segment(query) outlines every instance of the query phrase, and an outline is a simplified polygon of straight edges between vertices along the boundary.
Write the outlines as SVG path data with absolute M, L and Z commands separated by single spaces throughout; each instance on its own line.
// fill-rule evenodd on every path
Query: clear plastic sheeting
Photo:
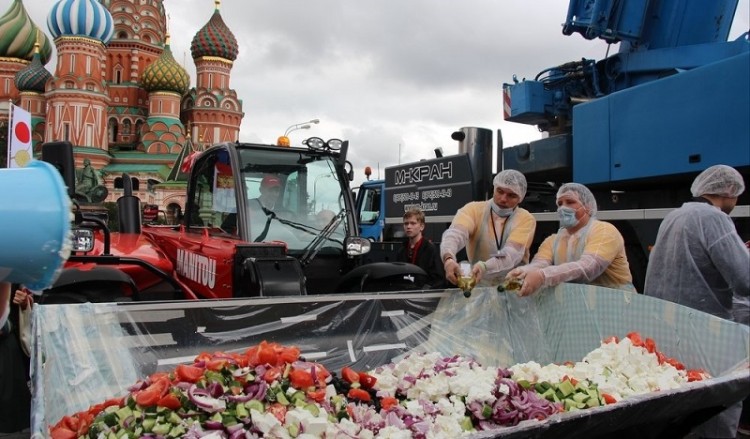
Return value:
M 108 398 L 121 395 L 139 379 L 156 371 L 171 370 L 179 363 L 190 363 L 199 352 L 240 352 L 264 340 L 300 347 L 303 356 L 336 371 L 347 364 L 358 370 L 369 370 L 417 351 L 470 355 L 485 365 L 507 366 L 532 360 L 544 364 L 580 360 L 606 337 L 637 331 L 655 340 L 659 350 L 692 368 L 703 368 L 717 378 L 687 385 L 681 390 L 637 396 L 616 405 L 557 415 L 541 423 L 535 422 L 484 434 L 479 437 L 567 437 L 593 436 L 628 426 L 676 418 L 705 408 L 734 403 L 750 394 L 750 328 L 668 302 L 628 292 L 584 285 L 564 284 L 525 298 L 488 288 L 476 288 L 468 299 L 458 290 L 370 294 L 358 294 L 208 301 L 112 304 L 45 305 L 34 308 L 34 323 L 32 432 L 43 438 L 48 425 L 56 423 L 63 415 L 75 413 Z

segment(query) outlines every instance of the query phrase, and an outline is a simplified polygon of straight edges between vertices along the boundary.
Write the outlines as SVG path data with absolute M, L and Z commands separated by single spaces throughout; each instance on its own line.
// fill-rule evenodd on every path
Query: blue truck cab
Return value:
M 357 212 L 359 216 L 359 228 L 360 236 L 375 241 L 381 241 L 383 237 L 383 233 L 385 225 L 385 199 L 384 194 L 385 184 L 385 180 L 381 179 L 369 180 L 362 183 L 357 194 L 356 204 Z

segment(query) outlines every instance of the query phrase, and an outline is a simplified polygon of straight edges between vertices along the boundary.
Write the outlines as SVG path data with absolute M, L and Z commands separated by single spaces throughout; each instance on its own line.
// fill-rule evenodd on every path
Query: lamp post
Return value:
M 294 124 L 290 126 L 285 130 L 284 134 L 285 138 L 290 133 L 293 131 L 301 129 L 310 129 L 313 124 L 317 124 L 320 122 L 319 119 L 312 119 L 312 120 L 305 122 Z

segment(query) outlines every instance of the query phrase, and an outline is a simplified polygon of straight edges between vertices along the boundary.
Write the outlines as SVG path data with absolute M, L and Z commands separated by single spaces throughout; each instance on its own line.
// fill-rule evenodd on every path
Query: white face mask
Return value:
M 571 228 L 576 226 L 580 222 L 576 217 L 577 210 L 566 206 L 560 206 L 557 211 L 559 219 L 560 226 L 564 228 Z
M 514 209 L 515 208 L 502 208 L 493 202 L 492 201 L 491 206 L 493 212 L 500 217 L 508 217 L 513 213 Z

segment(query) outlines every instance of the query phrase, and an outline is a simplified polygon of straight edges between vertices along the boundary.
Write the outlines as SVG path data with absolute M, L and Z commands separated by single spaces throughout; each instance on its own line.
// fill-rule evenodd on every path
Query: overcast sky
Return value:
M 354 166 L 356 183 L 364 179 L 364 166 L 371 166 L 376 179 L 386 166 L 433 157 L 433 149 L 441 146 L 447 156 L 459 150 L 449 134 L 461 127 L 474 126 L 503 131 L 504 144 L 508 146 L 541 138 L 535 127 L 506 122 L 502 118 L 502 84 L 514 78 L 532 78 L 543 69 L 585 57 L 600 60 L 606 56 L 608 46 L 601 40 L 587 41 L 579 35 L 564 36 L 561 32 L 569 2 L 562 0 L 222 0 L 221 15 L 239 42 L 239 55 L 233 66 L 230 85 L 243 101 L 245 113 L 240 132 L 240 141 L 272 143 L 291 125 L 317 118 L 321 122 L 308 130 L 296 130 L 289 135 L 294 146 L 309 136 L 350 140 L 349 158 Z M 195 86 L 195 70 L 189 49 L 193 36 L 209 19 L 214 10 L 214 0 L 164 0 L 169 17 L 172 51 L 179 62 L 184 62 Z M 50 36 L 45 20 L 54 0 L 27 0 L 23 3 L 34 21 Z M 740 0 L 731 34 L 733 38 L 750 29 L 749 0 Z M 2 11 L 8 10 L 10 0 L 0 0 Z M 54 59 L 46 67 L 54 73 Z

